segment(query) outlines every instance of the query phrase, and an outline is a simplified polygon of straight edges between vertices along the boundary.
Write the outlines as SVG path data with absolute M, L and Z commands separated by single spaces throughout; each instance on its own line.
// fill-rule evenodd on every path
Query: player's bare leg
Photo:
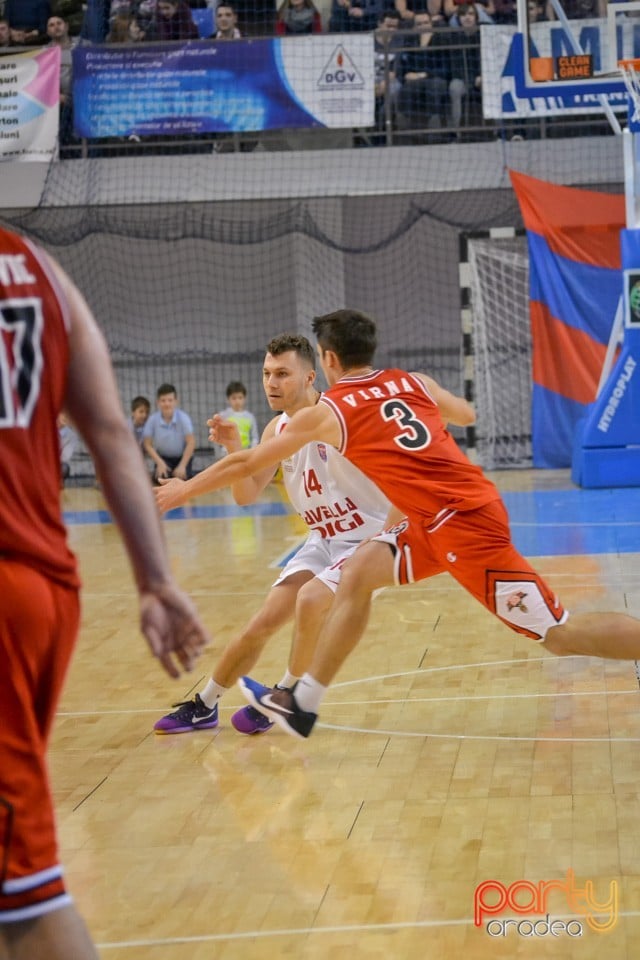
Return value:
M 0 925 L 0 960 L 35 960 L 39 958 L 50 960 L 98 960 L 98 954 L 91 940 L 83 920 L 73 906 L 66 906 L 47 914 L 28 920 Z
M 252 669 L 270 637 L 293 618 L 298 590 L 313 576 L 310 571 L 297 571 L 272 588 L 258 612 L 248 621 L 239 634 L 228 643 L 204 688 L 188 700 L 174 704 L 175 709 L 154 723 L 154 729 L 157 734 L 180 734 L 215 728 L 219 722 L 218 701 L 243 673 Z M 259 732 L 242 729 L 237 723 L 238 713 L 234 713 L 231 719 L 233 726 L 241 732 Z
M 314 654 L 321 628 L 331 607 L 334 597 L 334 592 L 318 578 L 314 578 L 301 588 L 297 596 L 294 631 L 288 667 L 290 673 L 295 677 L 300 677 L 308 670 Z
M 543 646 L 552 653 L 561 656 L 576 655 L 625 660 L 640 660 L 640 620 L 621 613 L 594 612 L 592 613 L 572 614 L 565 624 L 552 627 L 547 633 Z
M 368 623 L 373 593 L 377 590 L 394 584 L 394 555 L 389 545 L 381 542 L 370 541 L 360 546 L 342 567 L 340 583 L 320 636 L 308 673 L 319 683 L 325 687 L 329 685 L 364 633 Z
M 320 634 L 310 666 L 295 686 L 293 691 L 280 689 L 271 690 L 247 677 L 240 679 L 240 686 L 252 706 L 292 735 L 302 738 L 308 737 L 316 720 L 319 706 L 330 683 L 365 631 L 369 619 L 372 597 L 375 591 L 394 584 L 394 558 L 390 545 L 377 541 L 369 541 L 358 548 L 341 569 L 341 579 L 331 608 Z
M 276 586 L 272 587 L 259 611 L 251 618 L 238 635 L 229 642 L 222 653 L 212 673 L 212 679 L 221 686 L 227 688 L 235 684 L 239 677 L 251 671 L 270 637 L 294 617 L 298 592 L 313 576 L 310 571 L 298 571 Z

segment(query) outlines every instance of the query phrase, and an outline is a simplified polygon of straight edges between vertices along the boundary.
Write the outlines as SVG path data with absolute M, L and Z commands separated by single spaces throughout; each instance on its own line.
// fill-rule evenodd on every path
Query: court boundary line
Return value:
M 391 933 L 401 930 L 433 929 L 474 925 L 473 916 L 466 918 L 397 922 L 373 924 L 353 924 L 322 926 L 315 926 L 269 930 L 262 929 L 229 933 L 196 935 L 184 937 L 155 938 L 97 943 L 96 947 L 100 950 L 131 948 L 163 947 L 177 945 L 265 938 L 307 936 L 312 934 L 325 935 L 352 933 Z M 624 911 L 618 913 L 618 920 L 640 917 L 640 911 Z M 556 917 L 565 921 L 576 920 L 584 920 L 584 914 L 563 914 Z M 521 920 L 523 917 L 505 917 L 503 919 Z M 605 914 L 594 914 L 595 918 Z M 478 933 L 482 934 L 482 928 L 478 928 Z

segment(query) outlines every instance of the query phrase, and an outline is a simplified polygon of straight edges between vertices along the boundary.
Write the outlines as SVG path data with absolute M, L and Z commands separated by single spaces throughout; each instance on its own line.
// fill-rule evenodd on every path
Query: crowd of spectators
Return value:
M 517 20 L 516 0 L 331 0 L 330 10 L 325 0 L 321 11 L 312 0 L 107 0 L 4 0 L 0 0 L 0 47 L 58 44 L 62 51 L 61 98 L 61 143 L 71 139 L 71 52 L 76 42 L 100 42 L 130 44 L 201 39 L 230 40 L 267 31 L 256 29 L 256 17 L 270 18 L 269 34 L 292 36 L 320 33 L 374 32 L 376 125 L 382 131 L 392 123 L 395 129 L 459 128 L 481 112 L 480 24 L 515 24 Z M 568 17 L 602 16 L 607 0 L 561 0 Z M 530 21 L 555 18 L 551 0 L 527 0 Z
M 221 27 L 216 21 L 216 12 L 222 0 L 0 0 L 0 47 L 40 45 L 48 42 L 47 22 L 52 15 L 65 20 L 70 38 L 81 37 L 88 42 L 139 42 L 143 40 L 184 40 L 200 38 L 220 38 Z M 232 35 L 222 30 L 224 38 L 261 34 L 294 35 L 314 33 L 376 31 L 388 14 L 399 17 L 398 28 L 403 31 L 411 30 L 419 24 L 421 15 L 428 14 L 434 28 L 459 26 L 458 7 L 464 0 L 332 0 L 329 8 L 326 0 L 319 6 L 312 0 L 233 0 L 232 15 L 234 22 Z M 516 0 L 475 0 L 479 23 L 517 23 Z M 570 17 L 602 16 L 607 0 L 560 0 Z M 539 0 L 540 15 L 537 19 L 555 17 L 551 0 Z M 209 23 L 213 29 L 207 32 Z

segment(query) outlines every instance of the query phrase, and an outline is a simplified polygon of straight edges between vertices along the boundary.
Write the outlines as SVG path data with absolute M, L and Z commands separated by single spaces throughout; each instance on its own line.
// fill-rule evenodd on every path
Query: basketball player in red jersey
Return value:
M 64 407 L 93 455 L 104 494 L 122 535 L 132 564 L 139 596 L 141 628 L 153 653 L 172 677 L 191 667 L 208 639 L 192 603 L 174 583 L 150 486 L 137 447 L 123 415 L 107 348 L 85 300 L 58 265 L 28 241 L 0 228 L 0 554 L 0 938 L 0 956 L 9 960 L 91 960 L 98 957 L 84 924 L 65 890 L 57 850 L 54 815 L 46 767 L 46 748 L 57 703 L 78 630 L 79 614 L 79 583 L 75 560 L 68 546 L 60 509 L 60 462 L 57 417 Z
M 317 406 L 297 412 L 281 435 L 254 449 L 232 454 L 210 468 L 207 489 L 216 489 L 287 457 L 312 440 L 332 444 L 366 474 L 407 518 L 359 547 L 347 563 L 308 672 L 291 691 L 267 688 L 247 677 L 238 681 L 250 703 L 294 736 L 308 737 L 326 689 L 366 628 L 373 591 L 388 585 L 415 582 L 446 571 L 513 630 L 541 643 L 552 653 L 635 660 L 640 658 L 640 621 L 620 613 L 568 614 L 548 586 L 511 543 L 508 516 L 497 489 L 459 449 L 445 427 L 447 420 L 462 425 L 474 421 L 473 408 L 426 376 L 395 369 L 377 370 L 371 367 L 376 347 L 376 322 L 359 311 L 344 309 L 313 320 L 320 362 L 330 387 Z

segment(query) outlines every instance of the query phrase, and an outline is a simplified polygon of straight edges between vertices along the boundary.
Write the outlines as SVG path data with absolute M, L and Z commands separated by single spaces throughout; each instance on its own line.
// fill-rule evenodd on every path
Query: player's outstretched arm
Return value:
M 232 485 L 231 492 L 237 504 L 244 505 L 254 503 L 265 488 L 275 475 L 276 466 L 269 466 L 259 473 L 238 481 Z M 231 420 L 225 420 L 220 414 L 216 414 L 208 421 L 209 429 L 209 440 L 223 445 L 228 453 L 233 453 L 243 449 L 239 430 L 237 424 Z M 275 430 L 278 417 L 274 417 L 267 425 L 260 440 L 265 441 L 275 435 Z
M 340 439 L 340 430 L 336 417 L 325 404 L 319 404 L 314 407 L 305 408 L 294 415 L 283 432 L 251 449 L 236 452 L 211 465 L 186 482 L 172 480 L 155 489 L 156 501 L 161 512 L 165 512 L 185 503 L 191 498 L 231 485 L 244 478 L 257 474 L 291 456 L 306 444 L 315 440 L 338 446 Z
M 190 670 L 209 638 L 190 599 L 176 586 L 171 572 L 161 524 L 158 517 L 149 481 L 138 447 L 124 417 L 107 347 L 88 306 L 79 292 L 60 268 L 51 264 L 69 304 L 71 324 L 69 338 L 70 356 L 65 406 L 91 452 L 105 497 L 123 538 L 133 569 L 140 600 L 141 628 L 152 652 L 171 676 L 179 676 L 180 667 Z
M 466 399 L 452 393 L 441 386 L 432 378 L 425 374 L 417 373 L 416 375 L 422 380 L 440 409 L 441 416 L 445 424 L 450 422 L 458 426 L 468 426 L 475 423 L 476 417 L 473 407 Z

